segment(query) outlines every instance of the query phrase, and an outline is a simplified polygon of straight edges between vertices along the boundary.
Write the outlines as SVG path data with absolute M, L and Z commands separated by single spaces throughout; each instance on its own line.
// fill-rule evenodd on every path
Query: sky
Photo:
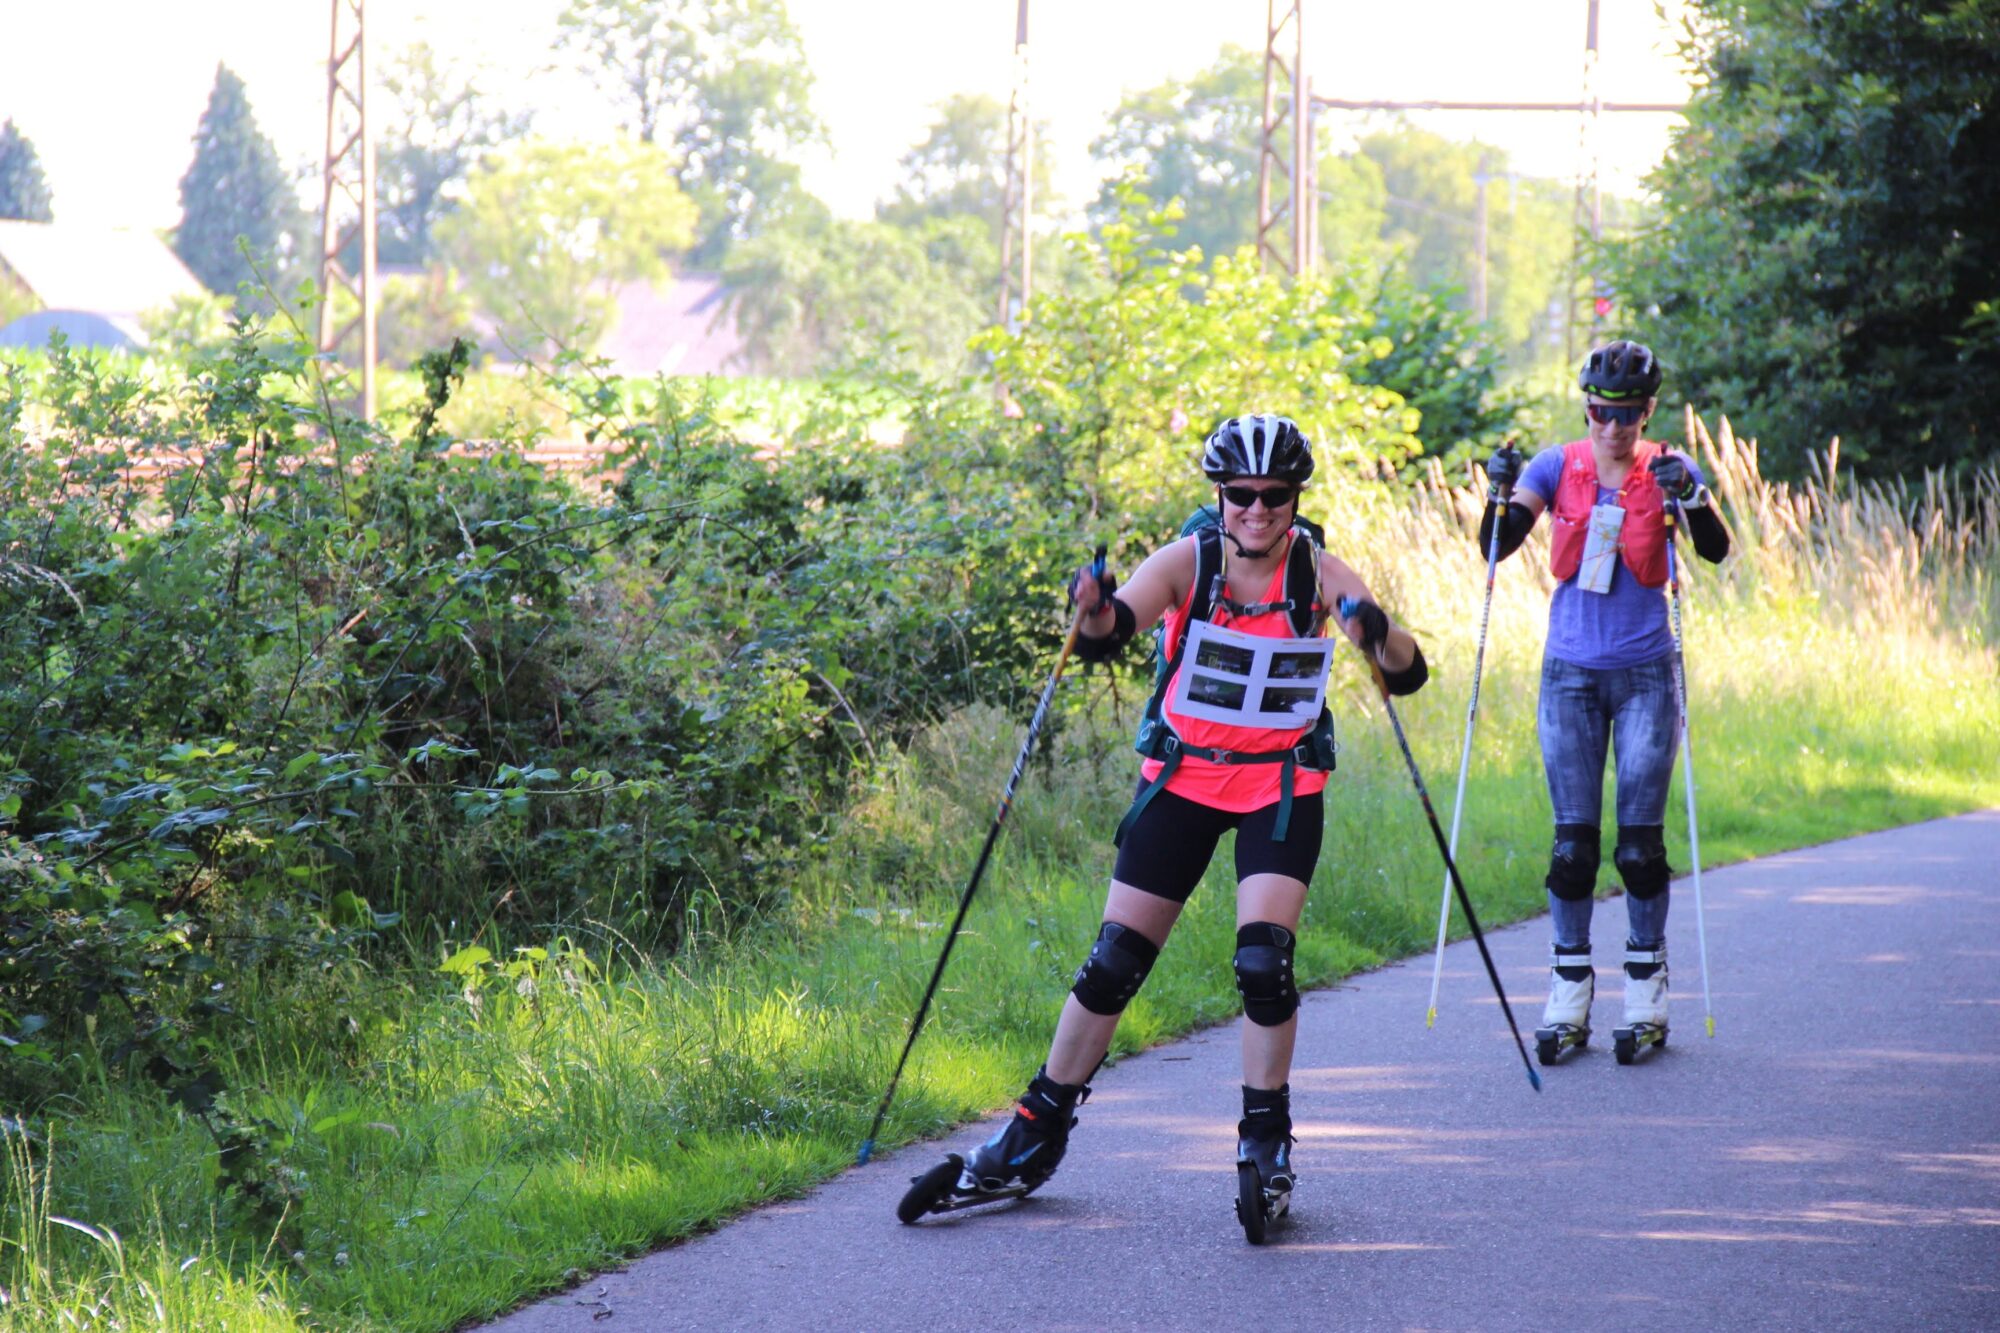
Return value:
M 219 62 L 243 76 L 260 125 L 288 164 L 316 169 L 324 131 L 330 0 L 0 0 L 0 120 L 12 118 L 38 148 L 61 220 L 165 228 L 179 219 L 178 183 Z M 1016 0 L 788 0 L 814 73 L 813 103 L 831 143 L 803 160 L 807 185 L 842 215 L 863 217 L 896 189 L 899 158 L 926 133 L 936 103 L 957 92 L 983 92 L 1005 101 L 1011 76 Z M 1306 0 L 1307 64 L 1316 94 L 1354 99 L 1575 100 L 1581 97 L 1586 0 Z M 1073 211 L 1094 198 L 1099 177 L 1088 151 L 1123 94 L 1195 74 L 1228 43 L 1258 48 L 1266 20 L 1266 0 L 1036 0 L 1030 15 L 1034 115 L 1049 124 L 1058 192 Z M 595 138 L 616 130 L 617 114 L 552 44 L 563 0 L 370 0 L 368 32 L 376 63 L 423 39 L 482 74 L 482 86 L 513 105 L 537 109 L 537 129 L 558 137 Z M 1681 102 L 1689 83 L 1671 47 L 1683 0 L 1626 0 L 1602 0 L 1600 90 L 1608 101 Z M 1573 180 L 1579 166 L 1579 117 L 1557 113 L 1414 113 L 1411 120 L 1454 138 L 1475 138 L 1507 150 L 1518 172 Z M 1673 116 L 1623 113 L 1602 118 L 1605 187 L 1629 194 L 1666 149 Z M 1338 142 L 1371 123 L 1359 114 L 1328 113 Z

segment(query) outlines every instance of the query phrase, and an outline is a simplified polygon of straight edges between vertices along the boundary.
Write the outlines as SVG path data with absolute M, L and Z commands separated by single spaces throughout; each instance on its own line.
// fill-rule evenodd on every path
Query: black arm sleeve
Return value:
M 1502 559 L 1510 555 L 1522 544 L 1535 522 L 1535 515 L 1524 505 L 1518 502 L 1509 502 L 1501 522 L 1500 555 Z M 1493 529 L 1499 510 L 1498 501 L 1488 501 L 1479 529 L 1479 545 L 1482 552 L 1490 551 L 1493 537 Z
M 1711 563 L 1718 563 L 1730 552 L 1731 538 L 1712 502 L 1698 508 L 1682 510 L 1682 515 L 1696 554 Z
M 1420 645 L 1415 645 L 1413 658 L 1409 666 L 1399 671 L 1383 670 L 1383 681 L 1389 693 L 1395 696 L 1403 696 L 1413 694 L 1425 684 L 1428 678 L 1428 668 Z
M 1110 599 L 1114 620 L 1113 632 L 1103 637 L 1092 637 L 1079 631 L 1073 654 L 1083 662 L 1098 662 L 1107 661 L 1115 657 L 1134 636 L 1136 631 L 1135 615 L 1129 606 L 1114 594 Z

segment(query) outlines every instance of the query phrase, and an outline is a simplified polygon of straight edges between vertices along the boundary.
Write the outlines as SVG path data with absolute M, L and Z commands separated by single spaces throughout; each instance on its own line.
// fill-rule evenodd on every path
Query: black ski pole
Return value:
M 1454 860 L 1378 663 L 1364 650 L 1363 654 L 1378 691 L 1453 886 L 1526 1069 L 1532 1087 L 1539 1092 L 1542 1082 L 1530 1059 L 1468 894 Z M 1338 609 L 1343 620 L 1351 619 L 1358 602 L 1353 598 L 1344 596 L 1339 600 Z
M 1031 718 L 1025 740 L 1016 759 L 991 824 L 925 992 L 911 1024 L 901 1055 L 856 1158 L 858 1165 L 865 1165 L 870 1159 L 904 1069 L 918 1037 L 977 888 L 983 876 L 1059 682 L 1076 643 L 1084 615 L 1094 613 L 1078 606 L 1061 650 Z M 1101 544 L 1094 554 L 1092 569 L 1101 584 L 1107 551 Z

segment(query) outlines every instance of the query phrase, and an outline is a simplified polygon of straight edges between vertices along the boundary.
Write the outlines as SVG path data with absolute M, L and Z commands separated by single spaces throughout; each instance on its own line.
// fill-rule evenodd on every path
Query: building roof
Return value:
M 684 273 L 659 286 L 644 282 L 626 283 L 612 293 L 617 316 L 597 352 L 609 360 L 616 373 L 635 376 L 670 375 L 741 375 L 743 343 L 725 307 L 726 289 L 716 274 Z
M 72 223 L 41 223 L 0 219 L 0 263 L 46 307 L 134 320 L 143 312 L 166 307 L 178 296 L 202 296 L 206 291 L 165 243 L 150 231 Z
M 60 332 L 71 348 L 98 348 L 121 351 L 141 351 L 148 341 L 136 321 L 126 316 L 107 316 L 95 312 L 67 310 L 42 310 L 22 316 L 0 328 L 0 347 L 44 348 L 54 334 Z

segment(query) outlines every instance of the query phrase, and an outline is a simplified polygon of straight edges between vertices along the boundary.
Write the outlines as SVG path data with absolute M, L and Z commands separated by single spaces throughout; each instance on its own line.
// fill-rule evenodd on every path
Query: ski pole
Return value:
M 1412 779 L 1446 869 L 1483 961 L 1533 1088 L 1540 1092 L 1542 1082 L 1530 1059 L 1466 889 L 1455 863 L 1378 663 L 1363 649 L 1364 656 Z M 1353 598 L 1342 596 L 1337 607 L 1343 620 L 1351 619 L 1358 602 Z
M 1679 506 L 1675 503 L 1669 505 L 1665 513 L 1667 570 L 1671 595 L 1672 625 L 1674 644 L 1673 675 L 1679 719 L 1697 927 L 1698 951 L 1701 971 L 1706 1034 L 1712 1039 L 1715 1034 L 1706 946 L 1694 774 L 1692 760 L 1685 677 L 1681 595 L 1674 535 Z
M 1026 738 L 1016 758 L 993 819 L 923 997 L 911 1023 L 898 1063 L 875 1113 L 871 1127 L 858 1152 L 856 1165 L 865 1165 L 870 1158 L 908 1060 L 919 1035 L 974 896 L 985 871 L 1061 677 L 1078 638 L 1083 617 L 1092 613 L 1079 604 L 1060 652 L 1031 717 Z M 1093 557 L 1092 572 L 1102 585 L 1107 549 L 1100 544 Z
M 1465 799 L 1465 791 L 1478 709 L 1480 685 L 1494 593 L 1504 515 L 1513 486 L 1491 486 L 1488 500 L 1499 504 L 1488 552 L 1485 587 L 1455 800 L 1447 853 L 1455 859 Z M 1452 879 L 1448 871 L 1442 883 L 1440 914 L 1435 946 L 1434 967 L 1426 1019 L 1427 1030 L 1435 1024 L 1452 891 Z M 1512 448 L 1511 439 L 1502 449 Z

